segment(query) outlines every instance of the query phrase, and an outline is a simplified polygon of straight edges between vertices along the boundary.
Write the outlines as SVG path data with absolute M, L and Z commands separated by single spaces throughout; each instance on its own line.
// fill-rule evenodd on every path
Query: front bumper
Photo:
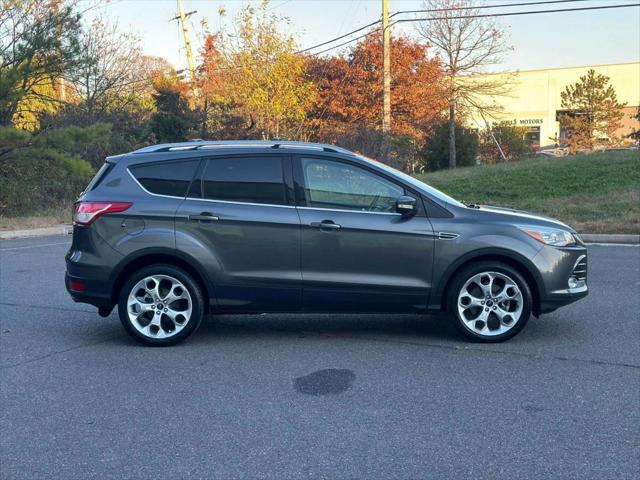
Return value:
M 570 304 L 587 296 L 589 292 L 587 274 L 587 250 L 584 245 L 567 247 L 560 247 L 544 246 L 534 258 L 533 261 L 540 273 L 540 283 L 543 287 L 540 292 L 539 307 L 539 313 L 549 313 L 560 307 Z

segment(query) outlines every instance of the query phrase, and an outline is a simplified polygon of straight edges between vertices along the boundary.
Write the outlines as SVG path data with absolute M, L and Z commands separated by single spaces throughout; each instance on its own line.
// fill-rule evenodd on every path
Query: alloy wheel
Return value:
M 522 315 L 524 304 L 522 292 L 515 281 L 507 275 L 499 272 L 491 271 L 485 271 L 474 275 L 465 282 L 458 295 L 457 306 L 459 315 L 467 329 L 476 334 L 484 336 L 494 336 L 501 335 L 512 329 L 518 322 Z
M 135 284 L 129 294 L 127 301 L 127 312 L 131 325 L 139 332 L 146 337 L 154 339 L 163 339 L 172 337 L 180 332 L 188 323 L 191 318 L 193 306 L 191 295 L 182 282 L 168 275 L 152 275 L 144 278 Z

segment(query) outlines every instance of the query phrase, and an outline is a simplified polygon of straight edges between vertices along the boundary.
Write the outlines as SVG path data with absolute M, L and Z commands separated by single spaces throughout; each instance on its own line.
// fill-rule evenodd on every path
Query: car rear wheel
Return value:
M 499 262 L 479 262 L 466 267 L 455 276 L 448 292 L 448 312 L 453 318 L 457 328 L 468 339 L 480 342 L 500 342 L 511 338 L 521 331 L 530 317 L 532 306 L 532 298 L 531 291 L 526 281 L 519 272 L 510 266 Z
M 149 345 L 173 345 L 183 340 L 195 331 L 202 321 L 204 314 L 204 302 L 202 292 L 196 281 L 186 272 L 171 265 L 152 265 L 144 268 L 134 273 L 124 284 L 119 296 L 118 305 L 120 319 L 126 331 L 136 340 Z

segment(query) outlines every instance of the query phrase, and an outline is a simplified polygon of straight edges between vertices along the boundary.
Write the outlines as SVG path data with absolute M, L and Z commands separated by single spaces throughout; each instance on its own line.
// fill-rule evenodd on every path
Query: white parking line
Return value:
M 0 249 L 0 252 L 17 250 L 33 248 L 46 247 L 50 246 L 63 245 L 67 245 L 70 243 L 68 242 L 60 242 L 56 243 L 44 244 L 32 245 L 28 246 L 14 247 L 2 249 Z
M 624 244 L 604 243 L 586 243 L 587 246 L 597 246 L 618 247 L 640 247 L 640 244 Z

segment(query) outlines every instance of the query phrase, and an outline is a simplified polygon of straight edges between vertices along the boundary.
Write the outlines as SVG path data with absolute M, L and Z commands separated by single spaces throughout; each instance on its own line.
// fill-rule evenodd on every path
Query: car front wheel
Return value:
M 204 303 L 201 289 L 191 276 L 183 270 L 171 265 L 152 265 L 135 272 L 124 284 L 118 299 L 118 307 L 120 319 L 126 331 L 135 339 L 145 344 L 158 346 L 175 344 L 183 340 L 197 329 L 204 317 Z
M 532 297 L 530 288 L 520 273 L 509 265 L 497 262 L 479 262 L 466 267 L 455 276 L 448 292 L 448 311 L 453 318 L 458 330 L 468 339 L 480 342 L 500 342 L 511 338 L 521 331 L 529 319 L 532 308 Z

